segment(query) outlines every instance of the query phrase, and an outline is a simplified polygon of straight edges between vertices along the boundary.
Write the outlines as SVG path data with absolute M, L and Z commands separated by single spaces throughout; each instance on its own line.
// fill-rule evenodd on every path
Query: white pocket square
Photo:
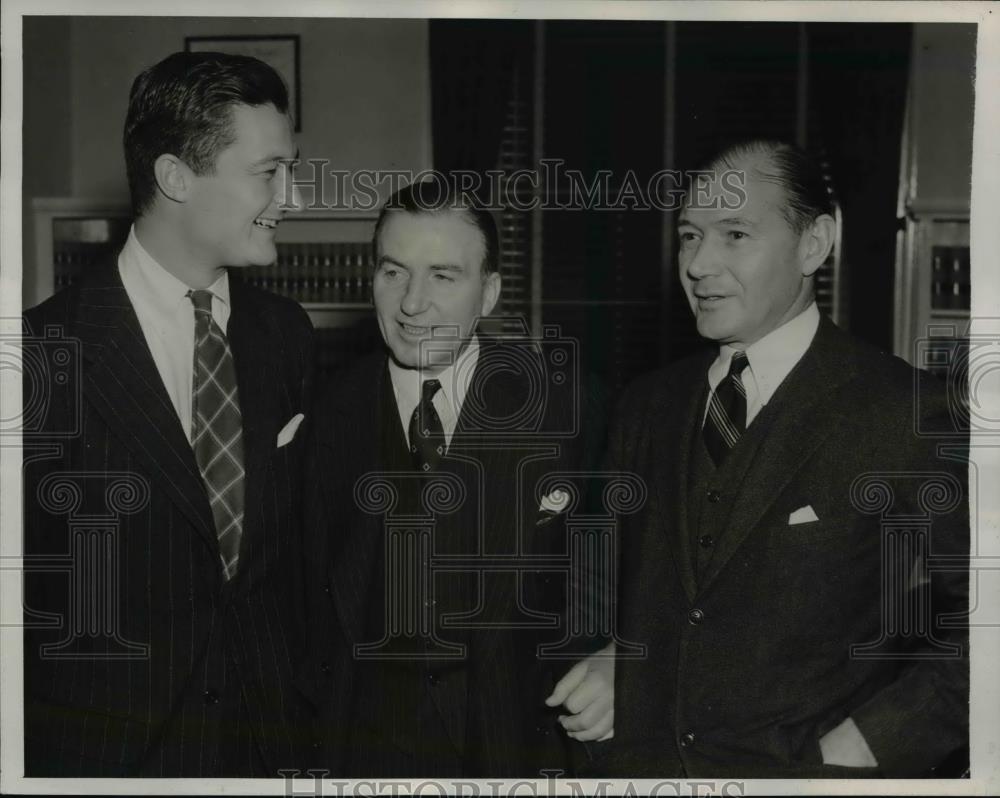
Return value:
M 550 493 L 542 497 L 538 512 L 551 516 L 556 515 L 564 511 L 568 505 L 571 498 L 569 493 L 561 489 L 557 488 Z
M 277 444 L 276 448 L 280 448 L 292 441 L 300 425 L 304 418 L 304 414 L 298 413 L 288 422 L 278 434 L 277 439 Z
M 788 521 L 788 525 L 795 525 L 807 523 L 819 520 L 811 505 L 807 505 L 792 512 L 789 516 Z

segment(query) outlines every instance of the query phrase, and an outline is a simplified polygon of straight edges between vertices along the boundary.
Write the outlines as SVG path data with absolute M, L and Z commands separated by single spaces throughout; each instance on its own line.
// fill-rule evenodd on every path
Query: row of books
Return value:
M 933 310 L 969 310 L 971 306 L 971 274 L 970 251 L 969 246 L 936 246 L 932 248 L 931 305 Z
M 322 303 L 326 304 L 363 303 L 370 300 L 374 260 L 370 243 L 328 242 L 324 243 L 282 243 L 277 245 L 278 254 L 276 264 L 261 267 L 255 266 L 241 271 L 241 276 L 250 283 L 266 290 L 293 298 L 301 303 Z
M 329 242 L 325 243 L 281 243 L 277 245 L 277 259 L 274 264 L 240 269 L 240 276 L 249 283 L 269 291 L 290 297 L 302 303 L 344 304 L 369 302 L 374 261 L 370 244 L 355 242 Z M 106 242 L 60 241 L 55 247 L 53 255 L 54 290 L 58 290 L 72 283 L 80 272 L 91 264 L 111 256 L 117 248 Z
M 85 269 L 93 264 L 102 262 L 113 256 L 121 246 L 121 242 L 93 241 L 68 240 L 55 242 L 53 254 L 53 283 L 56 291 L 73 283 L 76 277 Z

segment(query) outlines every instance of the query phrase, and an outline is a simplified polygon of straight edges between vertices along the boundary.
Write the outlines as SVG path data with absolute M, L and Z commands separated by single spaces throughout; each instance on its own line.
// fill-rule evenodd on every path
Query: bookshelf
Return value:
M 317 329 L 318 365 L 322 372 L 334 371 L 378 345 L 379 338 L 371 310 L 371 278 L 374 266 L 370 242 L 377 214 L 373 212 L 335 211 L 305 211 L 284 218 L 277 237 L 278 258 L 273 265 L 236 270 L 230 275 L 301 303 Z M 131 225 L 131 210 L 127 204 L 76 198 L 40 198 L 33 201 L 36 261 L 31 277 L 25 272 L 27 306 L 35 305 L 73 282 L 88 268 L 118 251 L 126 239 Z

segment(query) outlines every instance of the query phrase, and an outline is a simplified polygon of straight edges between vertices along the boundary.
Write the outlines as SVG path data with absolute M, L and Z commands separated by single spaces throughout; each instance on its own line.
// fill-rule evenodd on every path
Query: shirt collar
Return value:
M 140 292 L 144 302 L 155 307 L 163 312 L 172 314 L 186 304 L 190 306 L 190 301 L 187 297 L 190 287 L 161 266 L 143 246 L 136 236 L 133 224 L 120 256 L 121 269 L 126 288 Z M 230 288 L 228 278 L 228 271 L 224 270 L 222 274 L 207 290 L 228 309 L 230 308 Z
M 814 300 L 803 312 L 745 349 L 748 359 L 751 378 L 755 383 L 761 406 L 767 404 L 780 385 L 806 352 L 817 332 L 820 320 L 817 304 Z M 728 345 L 721 345 L 718 356 L 710 368 L 708 376 L 710 387 L 712 391 L 727 374 L 735 348 Z
M 480 347 L 478 336 L 474 334 L 452 365 L 432 377 L 416 369 L 401 368 L 390 356 L 389 369 L 394 392 L 398 405 L 403 408 L 416 407 L 420 400 L 422 384 L 425 379 L 437 379 L 441 385 L 441 393 L 450 404 L 457 419 L 460 413 L 478 361 Z

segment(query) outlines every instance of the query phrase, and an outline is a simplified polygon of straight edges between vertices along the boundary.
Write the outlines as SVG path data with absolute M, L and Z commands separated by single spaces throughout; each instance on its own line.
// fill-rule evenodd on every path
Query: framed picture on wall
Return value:
M 288 89 L 290 110 L 296 132 L 301 131 L 301 111 L 299 85 L 299 35 L 249 35 L 247 36 L 216 36 L 212 37 L 194 36 L 185 38 L 185 49 L 190 52 L 202 52 L 211 51 L 255 57 L 271 66 L 281 75 Z

